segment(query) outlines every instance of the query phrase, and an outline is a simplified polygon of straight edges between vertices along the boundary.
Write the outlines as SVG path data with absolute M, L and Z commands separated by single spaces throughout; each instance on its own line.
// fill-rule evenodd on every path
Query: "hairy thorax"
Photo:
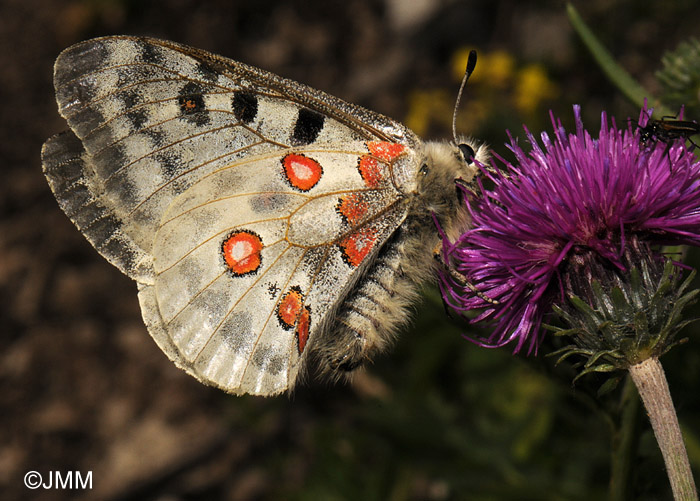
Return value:
M 465 160 L 460 148 L 453 143 L 426 143 L 424 161 L 417 174 L 415 191 L 407 195 L 408 213 L 406 220 L 381 250 L 373 264 L 362 278 L 361 285 L 353 290 L 339 309 L 325 340 L 321 340 L 315 349 L 321 363 L 321 368 L 339 377 L 354 370 L 387 348 L 393 341 L 397 332 L 410 321 L 410 306 L 415 303 L 420 285 L 433 275 L 434 257 L 441 240 L 436 221 L 452 240 L 469 226 L 469 218 L 463 199 L 463 191 L 456 183 L 472 184 L 479 169 L 474 162 Z M 469 144 L 479 162 L 486 162 L 486 148 L 464 140 L 461 144 Z

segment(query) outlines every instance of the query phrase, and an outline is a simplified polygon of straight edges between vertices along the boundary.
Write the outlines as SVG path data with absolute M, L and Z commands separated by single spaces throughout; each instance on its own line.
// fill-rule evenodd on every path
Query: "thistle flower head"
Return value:
M 490 336 L 475 341 L 484 346 L 501 346 L 514 341 L 514 351 L 536 352 L 543 335 L 541 324 L 554 305 L 564 305 L 573 296 L 580 296 L 595 308 L 591 283 L 604 279 L 599 273 L 624 274 L 644 260 L 646 268 L 657 268 L 659 279 L 665 270 L 659 245 L 700 244 L 700 162 L 683 141 L 641 141 L 639 131 L 647 124 L 650 114 L 646 108 L 641 111 L 638 124 L 630 120 L 621 129 L 602 112 L 599 136 L 594 138 L 583 126 L 579 106 L 574 106 L 575 133 L 567 133 L 559 120 L 551 116 L 554 132 L 553 138 L 544 131 L 540 136 L 542 147 L 531 132 L 525 129 L 530 150 L 527 154 L 511 135 L 509 147 L 516 161 L 511 163 L 496 155 L 491 169 L 481 168 L 494 185 L 489 189 L 481 184 L 478 196 L 464 193 L 474 225 L 456 241 L 443 240 L 443 257 L 453 273 L 442 272 L 440 278 L 441 292 L 447 305 L 461 313 L 476 309 L 481 312 L 471 322 L 489 321 L 495 326 Z

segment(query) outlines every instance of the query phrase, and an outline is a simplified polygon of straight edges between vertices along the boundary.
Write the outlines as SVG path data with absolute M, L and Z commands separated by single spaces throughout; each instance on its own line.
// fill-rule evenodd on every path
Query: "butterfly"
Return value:
M 289 390 L 313 367 L 336 378 L 349 373 L 391 344 L 399 328 L 405 324 L 419 284 L 434 274 L 433 250 L 440 244 L 435 218 L 447 234 L 457 234 L 469 223 L 454 181 L 472 182 L 478 171 L 475 160 L 486 161 L 487 148 L 468 139 L 450 142 L 424 142 L 402 124 L 309 87 L 250 66 L 174 42 L 132 36 L 114 36 L 85 41 L 62 51 L 54 66 L 54 82 L 58 108 L 71 129 L 48 139 L 42 150 L 43 170 L 59 205 L 100 254 L 137 283 L 140 306 L 147 329 L 162 351 L 178 366 L 204 383 L 234 394 L 275 395 Z

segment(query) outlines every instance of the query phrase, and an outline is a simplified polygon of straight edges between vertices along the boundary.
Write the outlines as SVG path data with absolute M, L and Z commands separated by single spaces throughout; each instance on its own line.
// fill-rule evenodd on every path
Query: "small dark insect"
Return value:
M 660 120 L 649 120 L 647 124 L 643 127 L 638 125 L 641 142 L 645 144 L 659 141 L 668 143 L 678 139 L 682 139 L 690 141 L 694 146 L 698 146 L 690 138 L 695 135 L 700 133 L 700 124 L 693 121 L 679 120 L 666 120 L 670 117 L 664 117 Z

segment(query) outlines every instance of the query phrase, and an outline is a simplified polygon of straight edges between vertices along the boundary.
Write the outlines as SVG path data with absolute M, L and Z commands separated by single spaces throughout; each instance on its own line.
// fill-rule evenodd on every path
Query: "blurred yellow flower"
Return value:
M 515 61 L 512 55 L 502 50 L 498 50 L 492 52 L 479 54 L 476 70 L 470 78 L 470 81 L 479 82 L 488 82 L 489 86 L 496 87 L 503 87 L 507 86 L 514 76 L 515 70 Z M 472 48 L 462 48 L 457 51 L 452 59 L 452 70 L 455 80 L 461 80 L 464 75 L 469 53 Z
M 532 116 L 543 102 L 555 98 L 561 93 L 556 83 L 549 79 L 543 66 L 536 64 L 530 64 L 520 68 L 514 56 L 503 50 L 497 50 L 492 52 L 479 52 L 477 65 L 465 95 L 468 109 L 458 110 L 457 125 L 458 132 L 464 134 L 474 133 L 496 112 L 507 110 L 511 114 L 517 113 L 523 118 Z M 403 122 L 418 135 L 425 136 L 438 129 L 450 130 L 456 95 L 444 89 L 428 89 L 413 91 L 409 98 L 408 112 Z M 465 47 L 456 51 L 452 58 L 452 75 L 457 82 L 463 78 L 471 47 Z
M 544 68 L 538 64 L 530 64 L 519 71 L 515 87 L 514 94 L 515 105 L 522 114 L 529 114 L 534 113 L 542 101 L 556 98 L 559 94 L 560 90 L 556 84 L 549 79 Z
M 445 90 L 441 89 L 435 89 L 431 90 L 425 90 L 415 91 L 410 94 L 408 112 L 404 120 L 405 125 L 417 134 L 423 136 L 427 134 L 431 124 L 435 121 L 441 121 L 448 117 L 451 121 L 453 103 L 454 98 L 450 98 Z

